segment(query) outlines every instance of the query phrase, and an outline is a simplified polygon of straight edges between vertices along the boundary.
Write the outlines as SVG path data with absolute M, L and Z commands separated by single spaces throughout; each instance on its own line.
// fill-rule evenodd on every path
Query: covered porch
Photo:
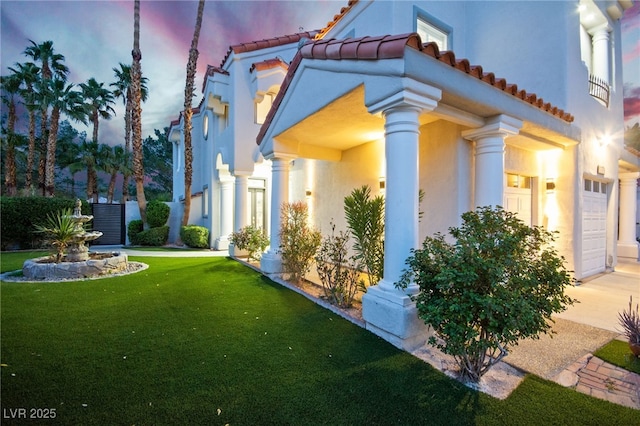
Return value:
M 447 216 L 447 220 L 458 220 L 459 215 L 478 206 L 503 205 L 505 192 L 505 153 L 509 148 L 522 154 L 542 178 L 551 180 L 553 191 L 573 194 L 575 186 L 575 146 L 580 140 L 580 130 L 571 125 L 572 116 L 538 98 L 464 60 L 456 60 L 452 52 L 439 52 L 435 44 L 422 45 L 417 34 L 340 40 L 321 40 L 305 44 L 297 54 L 257 139 L 262 155 L 272 161 L 271 226 L 271 249 L 262 257 L 261 270 L 274 275 L 282 271 L 278 253 L 281 204 L 290 200 L 291 161 L 301 158 L 343 163 L 359 147 L 381 143 L 380 153 L 373 155 L 364 182 L 375 188 L 384 181 L 385 207 L 385 237 L 384 278 L 363 296 L 363 315 L 367 328 L 400 348 L 411 350 L 422 345 L 426 338 L 424 325 L 419 321 L 411 295 L 417 293 L 417 285 L 402 291 L 396 287 L 410 251 L 420 245 L 419 191 L 426 167 L 438 167 L 438 161 L 445 162 L 453 183 L 448 190 L 426 187 L 423 208 L 427 222 L 431 213 Z M 561 159 L 554 170 L 540 170 L 540 157 L 550 153 Z M 573 196 L 554 201 L 561 209 L 573 214 Z M 450 156 L 441 159 L 437 149 L 424 150 L 427 139 L 435 147 L 446 146 Z M 313 179 L 325 179 L 336 192 L 343 183 L 316 174 Z M 555 225 L 572 233 L 572 225 L 560 221 Z M 341 215 L 341 204 L 329 203 Z M 546 183 L 538 189 L 543 194 L 549 188 Z M 448 198 L 456 198 L 456 204 L 444 203 Z

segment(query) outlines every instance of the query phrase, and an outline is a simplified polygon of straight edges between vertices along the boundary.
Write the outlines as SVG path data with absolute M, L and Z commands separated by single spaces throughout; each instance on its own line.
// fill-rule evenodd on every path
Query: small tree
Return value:
M 353 247 L 364 266 L 369 280 L 369 285 L 373 285 L 382 279 L 384 263 L 384 198 L 380 196 L 372 197 L 370 187 L 366 185 L 359 188 L 354 189 L 351 194 L 344 199 L 344 208 L 348 228 L 355 241 Z
M 563 311 L 573 300 L 564 294 L 565 287 L 571 284 L 571 279 L 564 267 L 564 258 L 559 256 L 553 246 L 554 234 L 540 227 L 528 227 L 512 213 L 496 208 L 483 207 L 462 215 L 463 223 L 460 228 L 450 228 L 449 233 L 456 241 L 449 244 L 440 233 L 426 238 L 421 249 L 415 250 L 407 260 L 408 269 L 404 273 L 398 285 L 405 288 L 413 281 L 421 288 L 415 299 L 419 317 L 434 329 L 437 339 L 431 336 L 429 343 L 454 357 L 460 368 L 461 378 L 476 382 L 496 363 L 506 355 L 508 347 L 525 338 L 538 338 L 539 333 L 549 331 L 551 314 Z
M 320 232 L 310 228 L 308 224 L 308 208 L 305 202 L 296 202 L 292 203 L 283 203 L 281 210 L 280 251 L 284 270 L 289 274 L 289 279 L 296 283 L 309 272 L 314 256 L 321 242 L 321 236 Z
M 249 225 L 244 227 L 239 231 L 232 233 L 229 238 L 233 245 L 240 250 L 246 250 L 248 253 L 248 261 L 254 260 L 258 261 L 262 256 L 262 254 L 270 242 L 268 237 L 263 229 Z
M 318 274 L 323 287 L 325 297 L 333 304 L 343 307 L 350 307 L 358 291 L 361 265 L 356 256 L 349 256 L 348 252 L 349 234 L 341 231 L 336 236 L 335 229 L 335 225 L 331 223 L 332 229 L 332 234 L 323 239 L 315 259 Z

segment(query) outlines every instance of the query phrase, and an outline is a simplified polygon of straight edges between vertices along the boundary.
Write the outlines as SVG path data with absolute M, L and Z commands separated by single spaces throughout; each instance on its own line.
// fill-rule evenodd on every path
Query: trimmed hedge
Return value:
M 166 244 L 168 239 L 169 233 L 169 226 L 162 226 L 158 227 L 152 228 L 143 231 L 137 234 L 138 242 L 137 244 L 145 246 L 162 246 Z
M 2 250 L 40 248 L 43 243 L 43 235 L 34 232 L 36 224 L 43 224 L 49 214 L 55 214 L 64 209 L 74 209 L 76 199 L 56 197 L 11 197 L 1 196 L 0 201 L 1 218 L 0 223 L 0 244 Z M 86 201 L 82 201 L 82 214 L 90 214 L 90 206 Z
M 180 230 L 180 237 L 184 244 L 190 247 L 195 248 L 209 248 L 209 230 L 205 227 L 194 225 L 188 225 L 186 226 L 182 226 Z
M 159 201 L 155 200 L 148 203 L 146 208 L 147 222 L 149 228 L 154 228 L 161 227 L 167 224 L 170 214 L 170 207 L 166 203 Z
M 127 234 L 131 245 L 140 245 L 139 239 L 139 235 L 143 230 L 143 221 L 139 219 L 131 220 L 127 226 Z

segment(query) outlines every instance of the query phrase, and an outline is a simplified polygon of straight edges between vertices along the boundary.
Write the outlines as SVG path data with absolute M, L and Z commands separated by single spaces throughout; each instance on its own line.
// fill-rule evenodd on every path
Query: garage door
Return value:
M 518 218 L 525 222 L 529 226 L 531 226 L 532 220 L 532 213 L 531 204 L 532 200 L 531 183 L 531 179 L 530 177 L 513 174 L 506 174 L 506 186 L 504 190 L 504 204 L 503 206 L 506 211 L 512 212 L 517 214 Z
M 583 277 L 599 273 L 605 270 L 606 262 L 606 221 L 607 199 L 607 187 L 606 183 L 585 179 L 583 197 L 583 203 L 582 226 L 583 231 L 582 238 L 582 272 Z

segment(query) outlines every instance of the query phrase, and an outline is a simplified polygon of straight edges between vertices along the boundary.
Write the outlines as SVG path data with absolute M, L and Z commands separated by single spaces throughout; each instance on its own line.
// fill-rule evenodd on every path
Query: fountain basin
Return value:
M 47 256 L 26 260 L 23 265 L 23 276 L 29 279 L 40 280 L 57 280 L 87 278 L 118 273 L 126 271 L 128 266 L 128 257 L 126 253 L 115 252 L 113 253 L 90 253 L 89 259 L 84 261 L 66 262 L 57 263 L 50 261 L 51 257 Z

